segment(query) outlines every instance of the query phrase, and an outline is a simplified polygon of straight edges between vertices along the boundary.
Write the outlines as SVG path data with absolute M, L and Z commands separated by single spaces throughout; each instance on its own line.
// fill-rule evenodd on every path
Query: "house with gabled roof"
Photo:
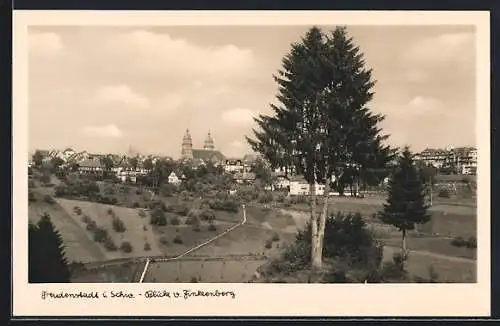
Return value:
M 244 164 L 242 159 L 233 158 L 225 159 L 224 170 L 227 173 L 242 173 L 244 170 Z
M 168 183 L 170 184 L 177 185 L 175 186 L 180 185 L 185 177 L 182 173 L 178 171 L 177 173 L 174 171 L 172 171 L 168 177 Z
M 104 168 L 101 163 L 100 159 L 94 158 L 92 159 L 88 159 L 83 161 L 79 163 L 78 169 L 79 173 L 84 174 L 103 174 L 104 170 Z
M 310 186 L 303 176 L 299 175 L 295 175 L 290 177 L 290 189 L 289 194 L 292 195 L 309 195 L 310 193 Z M 316 195 L 323 195 L 325 187 L 325 185 L 316 183 L 315 186 L 315 191 Z
M 88 152 L 86 151 L 81 151 L 83 152 L 76 153 L 69 157 L 67 160 L 68 163 L 76 163 L 78 164 L 90 158 Z

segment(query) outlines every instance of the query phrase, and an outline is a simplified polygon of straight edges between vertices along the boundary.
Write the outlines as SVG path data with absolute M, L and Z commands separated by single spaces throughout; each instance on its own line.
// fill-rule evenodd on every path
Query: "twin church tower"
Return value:
M 193 149 L 192 138 L 190 134 L 189 129 L 187 129 L 182 142 L 181 159 L 186 160 L 192 160 L 193 158 Z M 214 141 L 212 137 L 210 132 L 209 131 L 206 140 L 205 138 L 203 149 L 205 151 L 213 151 L 215 150 Z M 200 150 L 196 150 L 194 151 L 198 151 Z

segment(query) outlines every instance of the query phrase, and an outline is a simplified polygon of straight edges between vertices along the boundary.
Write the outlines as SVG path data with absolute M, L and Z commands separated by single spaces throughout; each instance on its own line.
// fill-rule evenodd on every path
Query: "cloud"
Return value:
M 58 34 L 50 32 L 30 32 L 28 37 L 29 47 L 30 54 L 47 56 L 56 55 L 62 51 L 63 47 L 61 38 Z
M 416 113 L 420 114 L 421 113 L 439 113 L 443 109 L 444 103 L 440 99 L 420 96 L 415 96 L 417 97 L 412 98 L 409 103 L 409 107 Z
M 228 111 L 224 111 L 222 114 L 222 120 L 227 123 L 238 126 L 245 126 L 253 123 L 254 121 L 253 120 L 254 114 L 251 110 L 243 108 L 237 108 Z
M 121 130 L 115 125 L 113 124 L 107 124 L 109 125 L 99 126 L 87 126 L 83 128 L 82 129 L 82 133 L 87 136 L 91 137 L 108 138 L 120 138 L 123 134 Z
M 131 32 L 122 33 L 110 39 L 106 46 L 110 55 L 124 63 L 123 69 L 139 70 L 151 74 L 164 74 L 181 78 L 200 80 L 208 78 L 218 78 L 231 79 L 237 76 L 244 76 L 252 72 L 256 63 L 254 53 L 250 50 L 240 48 L 231 44 L 220 46 L 203 46 L 194 44 L 182 39 L 176 39 L 165 33 L 156 33 L 144 30 L 136 30 Z
M 121 85 L 110 85 L 102 87 L 97 91 L 97 100 L 102 103 L 106 104 L 111 103 L 117 103 L 131 107 L 136 108 L 143 109 L 148 108 L 150 103 L 149 99 L 133 91 L 129 86 L 123 84 Z
M 235 140 L 231 142 L 230 145 L 235 148 L 242 148 L 244 146 L 242 142 L 238 140 Z
M 445 33 L 432 37 L 422 38 L 416 41 L 404 51 L 403 58 L 411 62 L 428 63 L 435 64 L 465 62 L 471 60 L 474 54 L 475 44 L 475 37 L 474 33 L 461 32 L 463 33 Z

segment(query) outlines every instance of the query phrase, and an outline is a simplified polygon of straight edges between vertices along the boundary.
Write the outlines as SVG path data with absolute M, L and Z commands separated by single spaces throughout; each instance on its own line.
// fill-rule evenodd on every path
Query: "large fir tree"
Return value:
M 29 283 L 65 283 L 70 282 L 71 275 L 68 264 L 64 254 L 64 248 L 62 238 L 60 234 L 53 225 L 48 214 L 44 214 L 36 225 L 32 224 L 29 225 L 28 241 L 29 243 Z
M 414 163 L 412 155 L 408 147 L 405 147 L 399 159 L 399 164 L 390 180 L 388 187 L 388 197 L 383 209 L 379 214 L 380 218 L 384 223 L 392 225 L 399 229 L 402 233 L 402 252 L 403 264 L 407 256 L 406 240 L 407 236 L 407 231 L 414 229 L 416 224 L 422 224 L 427 222 L 431 219 L 428 213 L 428 207 L 425 202 L 425 188 L 420 176 L 417 168 Z
M 274 166 L 292 166 L 297 173 L 302 174 L 310 186 L 310 206 L 312 233 L 311 260 L 313 267 L 321 268 L 323 240 L 326 218 L 328 214 L 328 197 L 332 175 L 337 179 L 341 178 L 347 167 L 355 165 L 362 169 L 376 168 L 386 163 L 391 149 L 383 144 L 387 136 L 381 135 L 378 125 L 385 117 L 371 112 L 367 106 L 373 96 L 372 89 L 374 85 L 371 75 L 372 71 L 366 68 L 362 53 L 348 36 L 345 28 L 339 26 L 327 36 L 319 28 L 313 27 L 299 43 L 292 44 L 290 53 L 282 59 L 282 68 L 275 77 L 279 90 L 278 98 L 280 105 L 271 105 L 273 116 L 260 115 L 256 120 L 260 130 L 254 130 L 255 140 L 247 138 L 252 148 L 263 155 Z M 316 213 L 315 183 L 325 184 L 323 209 L 320 215 Z

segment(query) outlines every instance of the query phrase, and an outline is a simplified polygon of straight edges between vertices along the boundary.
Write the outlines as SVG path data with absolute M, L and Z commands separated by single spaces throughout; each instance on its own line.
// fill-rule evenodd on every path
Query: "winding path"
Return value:
M 243 217 L 241 221 L 237 224 L 227 229 L 221 233 L 210 239 L 194 247 L 179 255 L 175 257 L 169 258 L 164 258 L 154 259 L 154 261 L 163 262 L 177 260 L 203 247 L 209 244 L 225 235 L 239 227 L 245 224 L 247 221 L 245 206 L 243 203 L 242 207 Z M 143 283 L 151 261 L 151 258 L 147 258 L 146 261 L 145 266 L 140 278 L 139 283 Z

